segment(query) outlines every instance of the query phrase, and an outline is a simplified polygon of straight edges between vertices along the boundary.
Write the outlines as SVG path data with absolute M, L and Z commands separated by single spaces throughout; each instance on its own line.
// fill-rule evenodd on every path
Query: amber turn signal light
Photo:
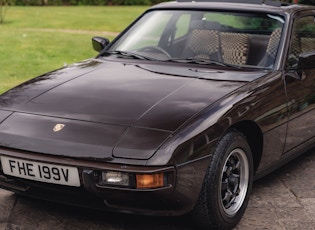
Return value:
M 137 188 L 144 189 L 149 189 L 163 187 L 164 185 L 164 173 L 158 173 L 154 174 L 137 174 L 136 177 L 136 184 Z

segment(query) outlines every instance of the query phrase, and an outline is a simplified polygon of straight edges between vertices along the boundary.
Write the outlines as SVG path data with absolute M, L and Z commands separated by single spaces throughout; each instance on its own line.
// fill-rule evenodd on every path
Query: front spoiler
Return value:
M 79 171 L 81 186 L 75 187 L 53 184 L 4 175 L 1 167 L 0 172 L 0 187 L 4 189 L 9 190 L 22 195 L 69 205 L 84 207 L 101 210 L 128 213 L 151 215 L 179 215 L 187 212 L 187 207 L 178 201 L 178 197 L 174 197 L 176 172 L 175 167 L 171 166 L 161 167 L 155 167 L 133 166 L 117 164 L 111 164 L 103 162 L 96 162 L 83 160 L 71 159 L 60 157 L 46 156 L 42 154 L 37 154 L 18 151 L 6 150 L 1 149 L 0 156 L 8 156 L 28 160 L 44 162 L 77 167 Z M 159 171 L 170 172 L 172 180 L 170 185 L 162 188 L 150 189 L 138 189 L 104 186 L 98 185 L 98 175 L 101 170 L 107 170 L 148 173 Z

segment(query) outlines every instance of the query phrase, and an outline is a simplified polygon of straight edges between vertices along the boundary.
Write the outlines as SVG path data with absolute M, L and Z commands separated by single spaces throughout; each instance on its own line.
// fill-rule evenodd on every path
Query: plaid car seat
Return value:
M 221 41 L 222 47 L 223 59 L 225 63 L 240 65 L 242 65 L 246 64 L 248 56 L 249 44 L 249 36 L 248 34 L 238 33 L 232 33 L 224 32 L 226 33 L 221 33 Z
M 274 61 L 276 57 L 280 40 L 281 36 L 281 32 L 282 32 L 281 28 L 277 28 L 271 33 L 268 44 L 265 57 L 261 62 L 259 65 L 261 66 L 265 66 L 267 67 L 273 65 Z
M 219 37 L 219 33 L 217 30 L 199 29 L 194 29 L 189 36 L 184 51 L 184 58 L 196 58 L 207 59 L 211 60 L 220 61 L 222 60 L 221 56 L 220 47 Z

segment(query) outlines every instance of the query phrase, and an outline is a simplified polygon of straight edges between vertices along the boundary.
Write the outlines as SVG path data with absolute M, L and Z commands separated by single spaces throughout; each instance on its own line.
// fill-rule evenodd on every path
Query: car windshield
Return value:
M 205 65 L 218 65 L 240 67 L 263 68 L 272 68 L 274 64 L 280 42 L 281 34 L 284 21 L 283 17 L 276 15 L 258 13 L 234 12 L 227 12 L 180 10 L 157 10 L 148 12 L 143 16 L 128 30 L 109 47 L 106 54 L 114 54 L 124 58 L 129 58 L 150 60 L 167 61 L 182 63 L 193 63 Z

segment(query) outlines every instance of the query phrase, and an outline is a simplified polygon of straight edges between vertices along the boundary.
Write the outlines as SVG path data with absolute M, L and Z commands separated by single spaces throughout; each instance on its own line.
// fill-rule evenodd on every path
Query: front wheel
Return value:
M 245 136 L 240 131 L 232 130 L 225 135 L 218 143 L 211 158 L 211 159 L 197 203 L 193 212 L 193 215 L 199 225 L 206 229 L 231 229 L 239 222 L 243 215 L 247 206 L 252 185 L 254 167 L 252 153 Z

